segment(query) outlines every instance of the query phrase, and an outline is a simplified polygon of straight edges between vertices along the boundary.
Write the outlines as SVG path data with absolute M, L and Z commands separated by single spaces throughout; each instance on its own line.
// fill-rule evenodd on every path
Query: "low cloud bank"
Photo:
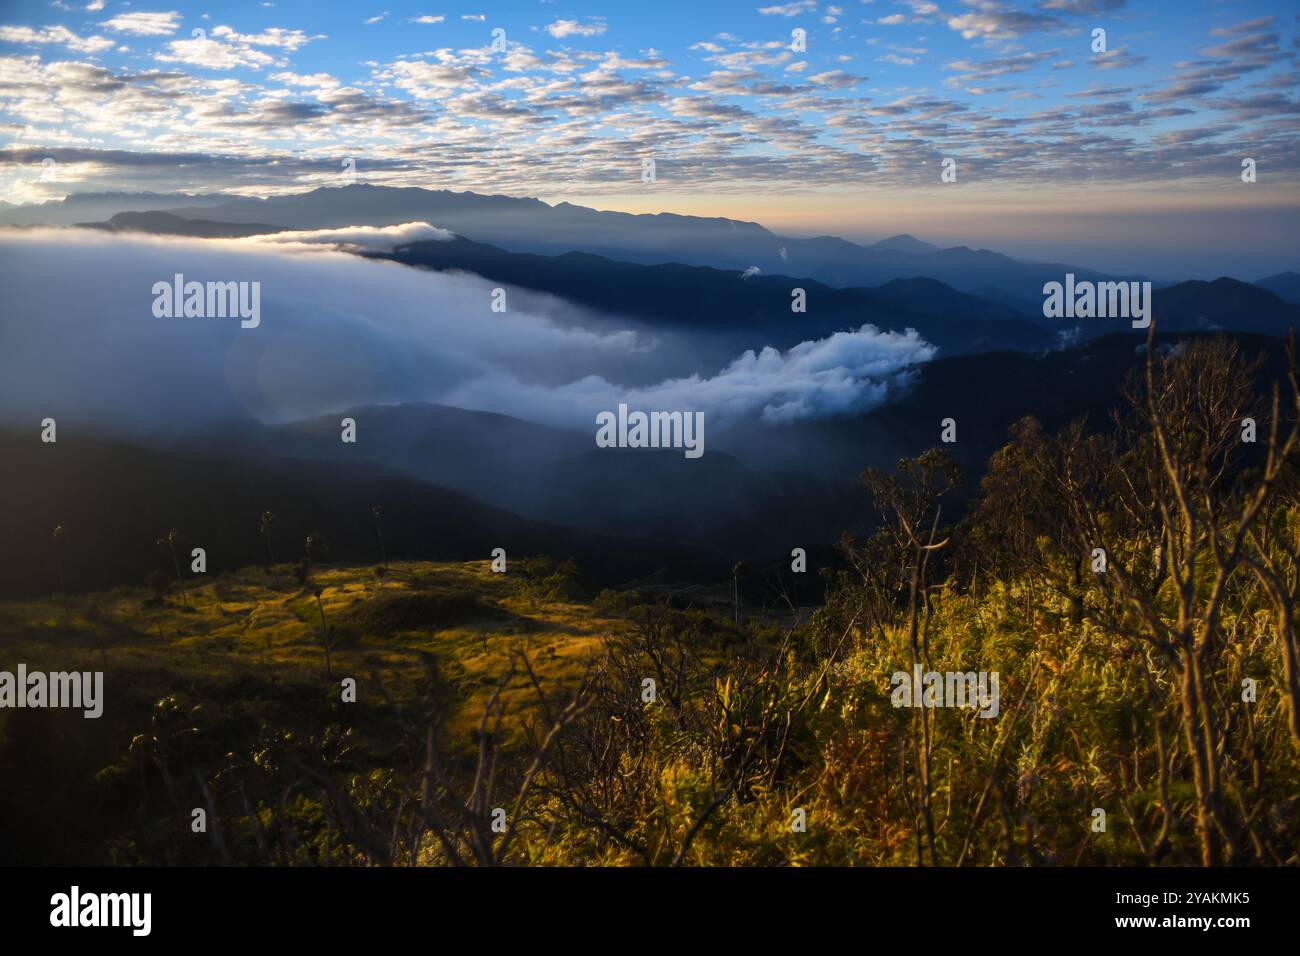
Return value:
M 625 389 L 595 375 L 571 383 L 543 389 L 501 379 L 467 383 L 450 396 L 450 403 L 506 413 L 513 408 L 532 408 L 553 424 L 593 423 L 595 414 L 625 402 L 631 409 L 701 411 L 718 423 L 756 417 L 769 424 L 782 424 L 865 411 L 884 402 L 893 390 L 909 383 L 914 365 L 931 359 L 937 350 L 909 328 L 905 333 L 882 332 L 869 324 L 857 330 L 836 333 L 826 339 L 804 342 L 784 353 L 769 347 L 757 353 L 750 349 L 713 377 L 692 376 L 667 380 L 649 387 Z
M 862 411 L 881 402 L 936 350 L 914 333 L 884 333 L 868 325 L 781 352 L 771 348 L 743 353 L 714 376 L 676 376 L 657 339 L 621 326 L 619 317 L 597 314 L 549 296 L 507 287 L 508 312 L 491 311 L 493 283 L 468 274 L 431 272 L 352 255 L 343 248 L 375 249 L 452 235 L 422 222 L 397 226 L 333 229 L 226 240 L 116 235 L 81 229 L 0 230 L 0 277 L 8 298 L 0 327 L 0 422 L 35 429 L 43 417 L 64 417 L 119 432 L 185 431 L 245 415 L 276 423 L 323 414 L 360 404 L 429 401 L 498 412 L 537 422 L 591 431 L 596 413 L 624 403 L 643 409 L 703 411 L 717 419 L 757 418 L 771 424 Z M 261 319 L 256 328 L 241 328 L 238 317 L 155 317 L 151 288 L 180 274 L 186 283 L 259 283 Z M 620 385 L 632 367 L 654 385 Z
M 350 251 L 389 252 L 400 246 L 419 241 L 449 241 L 455 238 L 455 233 L 423 222 L 409 222 L 403 224 L 379 227 L 371 226 L 353 226 L 329 229 L 290 231 L 248 237 L 237 241 L 254 245 L 314 246 L 319 245 Z

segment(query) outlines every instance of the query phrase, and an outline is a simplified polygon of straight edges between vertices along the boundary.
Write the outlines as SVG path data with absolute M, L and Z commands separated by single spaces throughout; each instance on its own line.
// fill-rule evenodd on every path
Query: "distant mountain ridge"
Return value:
M 976 296 L 928 276 L 893 278 L 872 287 L 837 288 L 786 269 L 742 278 L 738 271 L 677 263 L 644 264 L 586 252 L 551 254 L 519 252 L 458 236 L 449 241 L 419 242 L 367 255 L 434 270 L 463 270 L 494 280 L 543 292 L 608 313 L 645 320 L 652 326 L 709 335 L 698 341 L 703 371 L 715 370 L 745 349 L 771 345 L 782 349 L 868 323 L 888 332 L 914 329 L 946 355 L 1002 350 L 1039 351 L 1124 330 L 1124 319 L 1062 320 L 1043 318 L 1041 290 L 1020 309 L 1002 303 L 997 297 Z M 1300 306 L 1264 287 L 1270 280 L 1283 293 L 1293 272 L 1252 284 L 1225 277 L 1212 281 L 1190 280 L 1153 289 L 1153 314 L 1160 331 L 1224 330 L 1281 336 L 1300 325 Z M 216 238 L 279 232 L 287 227 L 263 222 L 230 223 L 163 212 L 127 212 L 88 228 Z M 898 252 L 918 261 L 943 262 L 955 258 L 997 265 L 1005 256 L 959 247 L 919 256 Z M 790 312 L 790 290 L 803 287 L 807 300 L 806 314 Z M 811 240 L 838 248 L 842 239 Z M 654 219 L 673 222 L 685 218 L 664 214 Z
M 1285 336 L 1290 329 L 1300 329 L 1300 306 L 1286 301 L 1266 289 L 1227 277 L 1222 277 L 1212 281 L 1190 280 L 1154 292 L 1153 316 L 1158 329 L 1162 331 L 1200 331 L 1223 330 Z
M 1258 287 L 1265 289 L 1287 302 L 1300 305 L 1300 274 L 1293 271 L 1287 271 L 1261 279 L 1254 283 Z
M 153 211 L 168 206 L 187 204 L 193 208 L 205 208 L 242 198 L 236 195 L 219 193 L 199 194 L 140 192 L 99 192 L 95 193 L 74 193 L 61 200 L 19 205 L 5 203 L 0 208 L 0 225 L 48 225 L 55 226 L 72 225 L 92 220 L 106 220 L 120 212 Z
M 234 222 L 274 222 L 293 229 L 340 227 L 361 224 L 381 226 L 419 220 L 511 251 L 550 254 L 579 251 L 642 264 L 676 263 L 742 270 L 757 266 L 761 271 L 810 277 L 831 286 L 876 286 L 895 278 L 929 277 L 960 290 L 1024 310 L 1041 299 L 1041 285 L 1072 271 L 1078 280 L 1141 279 L 1141 275 L 1109 276 L 1085 268 L 1055 263 L 1026 263 L 989 250 L 973 250 L 963 247 L 935 251 L 909 236 L 896 236 L 870 248 L 836 237 L 799 238 L 779 236 L 757 223 L 721 218 L 600 211 L 564 202 L 551 206 L 537 199 L 407 188 L 357 185 L 342 187 L 323 187 L 306 193 L 224 203 L 214 207 L 170 209 L 176 215 Z
M 596 210 L 566 202 L 550 205 L 538 199 L 418 188 L 357 184 L 261 198 L 214 196 L 191 199 L 180 197 L 122 197 L 114 207 L 102 193 L 98 198 L 103 214 L 97 217 L 80 213 L 86 202 L 71 197 L 58 208 L 28 207 L 0 211 L 0 222 L 45 221 L 61 224 L 111 218 L 116 212 L 158 210 L 189 219 L 246 224 L 273 223 L 285 229 L 314 229 L 361 225 L 384 226 L 422 220 L 478 242 L 494 244 L 510 251 L 555 254 L 578 251 L 641 264 L 677 263 L 743 271 L 755 266 L 762 272 L 804 276 L 834 287 L 877 286 L 897 278 L 931 278 L 964 292 L 1023 311 L 1039 307 L 1042 285 L 1072 271 L 1078 280 L 1141 279 L 1139 275 L 1114 276 L 1062 263 L 1025 262 L 990 250 L 962 248 L 941 249 L 902 233 L 866 247 L 835 236 L 804 238 L 781 236 L 754 222 L 673 214 L 636 214 Z
M 238 238 L 281 231 L 280 227 L 262 223 L 232 223 L 198 219 L 189 219 L 161 211 L 129 211 L 115 214 L 106 222 L 75 223 L 78 227 L 100 229 L 113 232 L 137 232 L 207 238 Z
M 909 234 L 900 234 L 882 240 L 871 245 L 871 249 L 902 252 L 921 255 L 939 251 L 941 247 L 917 239 Z
M 576 251 L 554 256 L 510 252 L 494 246 L 459 238 L 451 241 L 418 242 L 369 256 L 437 270 L 466 270 L 489 279 L 539 290 L 603 312 L 644 319 L 656 328 L 669 327 L 707 335 L 723 346 L 719 356 L 727 362 L 745 348 L 776 347 L 782 349 L 870 323 L 881 330 L 902 332 L 911 328 L 947 355 L 994 349 L 1039 350 L 1053 345 L 1053 333 L 1013 310 L 960 294 L 932 280 L 910 280 L 927 284 L 931 299 L 915 308 L 894 289 L 836 289 L 805 277 L 759 275 L 746 280 L 734 271 L 678 264 L 642 265 Z M 792 289 L 804 289 L 807 312 L 791 312 Z M 934 301 L 963 304 L 964 311 L 946 311 Z M 699 341 L 700 354 L 708 354 L 709 342 Z

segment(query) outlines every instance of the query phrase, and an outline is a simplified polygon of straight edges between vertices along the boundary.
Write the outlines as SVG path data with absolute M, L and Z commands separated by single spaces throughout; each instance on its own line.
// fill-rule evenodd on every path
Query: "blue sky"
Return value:
M 1244 242 L 1291 257 L 1300 170 L 1297 6 L 1281 0 L 1044 0 L 1022 4 L 996 0 L 792 2 L 516 3 L 198 3 L 37 0 L 5 4 L 0 12 L 0 199 L 22 203 L 91 189 L 280 192 L 339 183 L 341 161 L 351 156 L 362 181 L 511 193 L 637 211 L 670 210 L 757 220 L 788 231 L 870 237 L 906 230 L 941 241 L 977 241 L 1013 252 L 1039 248 L 1045 240 L 1079 255 L 1126 257 L 1123 238 L 1178 249 L 1190 230 L 1216 224 L 1220 244 Z M 1243 156 L 1258 162 L 1257 183 L 1239 181 Z M 957 183 L 940 183 L 942 159 L 957 160 Z M 656 159 L 656 183 L 640 179 L 646 157 Z M 1106 30 L 1106 52 L 1094 54 L 1092 30 Z M 806 30 L 806 51 L 790 49 L 795 28 Z M 1201 245 L 1187 252 L 1209 260 L 1221 252 Z M 494 29 L 504 30 L 504 49 L 491 49 Z

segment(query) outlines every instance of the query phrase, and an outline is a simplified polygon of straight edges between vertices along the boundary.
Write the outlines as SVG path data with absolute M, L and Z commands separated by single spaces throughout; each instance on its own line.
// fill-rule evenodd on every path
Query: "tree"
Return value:
M 261 532 L 266 543 L 268 558 L 268 568 L 275 566 L 271 535 L 271 529 L 272 525 L 275 520 L 275 516 L 271 511 L 267 510 L 262 513 L 260 522 Z
M 1177 348 L 1157 350 L 1151 333 L 1142 372 L 1131 376 L 1124 391 L 1130 409 L 1116 416 L 1117 439 L 1106 457 L 1079 455 L 1077 446 L 1059 445 L 1058 497 L 1074 544 L 1082 551 L 1105 550 L 1105 570 L 1095 575 L 1098 585 L 1114 599 L 1118 612 L 1109 623 L 1171 664 L 1185 744 L 1192 768 L 1202 864 L 1207 866 L 1236 861 L 1245 851 L 1241 830 L 1251 831 L 1250 814 L 1243 810 L 1236 825 L 1228 815 L 1223 778 L 1226 757 L 1225 716 L 1216 707 L 1217 691 L 1230 649 L 1223 630 L 1223 614 L 1231 593 L 1242 585 L 1242 570 L 1251 566 L 1251 543 L 1262 541 L 1261 517 L 1269 513 L 1287 462 L 1300 448 L 1296 425 L 1282 433 L 1277 398 L 1262 469 L 1249 470 L 1243 461 L 1242 418 L 1259 416 L 1253 397 L 1253 377 L 1262 360 L 1243 357 L 1235 341 L 1221 338 L 1180 343 Z M 1267 580 L 1267 561 L 1256 551 L 1255 565 Z
M 387 575 L 388 566 L 382 524 L 382 506 L 376 505 L 371 507 L 371 512 L 374 519 L 378 540 L 381 563 L 382 575 Z
M 60 585 L 60 593 L 67 594 L 64 564 L 63 544 L 64 536 L 64 528 L 62 524 L 57 524 L 53 531 L 52 538 L 54 545 L 56 563 Z
M 323 590 L 320 586 L 315 586 L 312 591 L 317 604 L 320 617 L 321 636 L 322 644 L 325 654 L 327 669 L 327 677 L 333 680 L 331 657 L 332 644 L 330 630 L 327 624 L 321 598 Z
M 176 543 L 179 537 L 179 531 L 173 527 L 168 533 L 166 537 L 158 539 L 157 543 L 160 548 L 168 551 L 171 558 L 178 587 L 182 596 L 184 606 L 189 609 L 188 600 L 183 581 L 176 552 Z
M 869 592 L 887 589 L 875 608 L 887 607 L 891 582 L 874 563 L 874 558 L 883 554 L 906 589 L 906 628 L 913 675 L 924 661 L 924 669 L 930 670 L 928 638 L 931 609 L 931 558 L 949 544 L 949 537 L 940 538 L 943 496 L 960 484 L 960 471 L 948 455 L 939 449 L 931 449 L 914 459 L 902 459 L 893 476 L 872 468 L 860 476 L 883 523 L 877 535 L 875 556 L 851 548 L 847 551 Z M 921 834 L 924 829 L 931 865 L 938 865 L 932 809 L 931 718 L 928 708 L 920 707 L 914 711 L 914 757 L 917 776 L 917 861 L 921 863 Z M 878 629 L 883 633 L 883 622 L 877 621 Z

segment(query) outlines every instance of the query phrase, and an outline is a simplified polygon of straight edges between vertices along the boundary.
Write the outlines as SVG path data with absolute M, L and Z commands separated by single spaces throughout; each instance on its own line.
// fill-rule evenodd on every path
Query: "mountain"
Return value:
M 705 369 L 733 359 L 742 349 L 772 346 L 782 349 L 868 323 L 884 330 L 903 331 L 911 327 L 946 354 L 995 349 L 1035 350 L 1050 347 L 1055 335 L 1009 309 L 963 296 L 934 282 L 927 284 L 928 302 L 915 310 L 898 290 L 836 289 L 811 279 L 762 274 L 745 280 L 735 271 L 678 264 L 640 265 L 580 252 L 553 256 L 512 252 L 461 238 L 450 241 L 415 242 L 388 253 L 368 253 L 373 257 L 436 270 L 466 270 L 493 280 L 549 293 L 602 312 L 642 319 L 654 328 L 670 328 L 706 336 L 697 340 L 697 349 Z M 792 288 L 805 289 L 807 312 L 794 314 L 791 309 Z M 949 312 L 935 304 L 941 300 L 966 311 Z
M 899 234 L 872 244 L 869 248 L 876 250 L 901 252 L 918 255 L 922 255 L 939 251 L 941 247 L 919 240 L 908 234 Z
M 987 320 L 1017 322 L 1031 321 L 1040 324 L 1053 325 L 1041 317 L 1041 312 L 1025 314 L 1005 306 L 962 293 L 936 280 L 925 278 L 894 279 L 868 292 L 876 301 L 892 303 L 899 308 L 916 314 L 955 320 L 957 316 Z
M 458 238 L 448 242 L 419 242 L 374 256 L 432 269 L 464 269 L 495 280 L 551 293 L 603 311 L 649 320 L 654 327 L 674 327 L 697 332 L 728 333 L 727 341 L 788 348 L 799 342 L 870 323 L 883 330 L 915 329 L 946 356 L 995 350 L 1036 351 L 1059 345 L 1058 333 L 1073 332 L 1081 340 L 1123 331 L 1142 334 L 1123 319 L 1059 320 L 1042 318 L 1040 295 L 1036 311 L 1027 313 L 959 291 L 936 280 L 922 277 L 887 282 L 877 288 L 833 288 L 809 279 L 761 274 L 748 279 L 718 269 L 677 265 L 641 266 L 576 252 L 553 257 L 513 253 Z M 1300 308 L 1254 285 L 1225 277 L 1210 282 L 1192 280 L 1153 290 L 1152 314 L 1161 331 L 1224 330 L 1279 336 L 1300 325 Z M 805 288 L 808 313 L 790 313 L 790 289 Z M 947 250 L 929 258 L 946 256 L 959 250 Z
M 891 469 L 898 460 L 940 445 L 941 420 L 951 417 L 957 421 L 956 443 L 942 445 L 961 466 L 969 489 L 976 485 L 992 452 L 1006 443 L 1008 426 L 1027 415 L 1035 416 L 1050 433 L 1083 415 L 1094 430 L 1110 430 L 1110 411 L 1123 403 L 1118 392 L 1128 373 L 1139 368 L 1145 355 L 1144 342 L 1134 334 L 1120 333 L 1094 339 L 1070 348 L 1035 354 L 997 352 L 941 358 L 917 367 L 914 384 L 891 402 L 856 416 L 800 423 L 798 427 L 755 424 L 741 428 L 715 431 L 712 441 L 755 469 L 799 469 L 829 481 L 851 481 L 867 466 Z M 1266 361 L 1255 383 L 1261 397 L 1278 381 L 1286 394 L 1283 354 L 1275 338 L 1239 333 L 1234 336 L 1247 354 L 1262 354 Z M 1158 333 L 1157 344 L 1166 348 L 1203 332 Z
M 1285 302 L 1270 292 L 1252 284 L 1224 277 L 1212 281 L 1191 280 L 1153 289 L 1151 309 L 1152 319 L 1160 332 L 1217 331 L 1284 337 L 1293 328 L 1300 329 L 1300 306 Z M 1042 320 L 1044 327 L 1057 329 L 1062 343 L 1086 340 L 1119 331 L 1136 336 L 1145 335 L 1145 330 L 1133 328 L 1130 320 L 1122 318 Z
M 653 540 L 688 549 L 724 551 L 745 556 L 783 554 L 802 542 L 829 543 L 856 520 L 861 497 L 851 483 L 826 481 L 805 471 L 756 471 L 729 454 L 709 447 L 700 459 L 686 459 L 680 450 L 596 449 L 594 424 L 589 432 L 556 429 L 501 415 L 419 403 L 394 406 L 366 406 L 283 426 L 233 426 L 200 434 L 193 442 L 193 452 L 217 446 L 245 460 L 321 461 L 328 470 L 363 455 L 369 462 L 439 487 L 457 489 L 533 520 L 621 538 Z M 344 415 L 354 418 L 365 432 L 364 447 L 344 446 L 338 439 L 338 421 Z
M 100 229 L 113 232 L 141 232 L 159 235 L 173 235 L 206 238 L 235 238 L 284 231 L 281 227 L 258 223 L 231 223 L 197 219 L 189 219 L 160 211 L 119 212 L 105 222 L 75 223 L 78 227 Z
M 1190 280 L 1154 292 L 1153 315 L 1158 328 L 1163 331 L 1208 330 L 1216 329 L 1284 336 L 1292 328 L 1300 329 L 1300 306 L 1284 301 L 1272 292 L 1249 283 L 1223 277 L 1212 281 Z
M 423 268 L 468 271 L 492 280 L 544 292 L 608 313 L 646 320 L 652 327 L 707 334 L 708 339 L 697 341 L 700 371 L 717 369 L 745 349 L 771 345 L 785 350 L 803 341 L 870 323 L 883 330 L 903 331 L 911 327 L 946 354 L 1002 348 L 1035 350 L 1050 347 L 1055 339 L 1036 322 L 1010 308 L 957 292 L 935 280 L 896 280 L 879 289 L 836 289 L 810 278 L 763 274 L 743 280 L 737 271 L 673 263 L 649 265 L 619 261 L 589 253 L 570 252 L 559 255 L 515 252 L 458 236 L 452 240 L 414 243 L 387 253 L 364 253 Z M 283 226 L 255 222 L 229 223 L 162 212 L 119 213 L 106 222 L 81 224 L 110 231 L 137 231 L 163 235 L 230 237 L 283 231 Z M 805 313 L 791 312 L 791 289 L 804 288 L 808 303 Z
M 877 286 L 898 278 L 928 277 L 961 291 L 1027 312 L 1041 308 L 1041 286 L 1072 271 L 1078 280 L 1141 279 L 1138 275 L 1110 276 L 1073 265 L 1022 261 L 988 250 L 965 248 L 940 249 L 904 234 L 865 247 L 834 236 L 800 238 L 777 235 L 755 222 L 664 213 L 639 215 L 592 209 L 565 202 L 553 206 L 536 199 L 417 188 L 358 184 L 262 198 L 152 194 L 83 194 L 55 203 L 0 210 L 0 222 L 66 224 L 106 220 L 123 211 L 165 211 L 182 218 L 258 227 L 271 222 L 284 229 L 310 229 L 425 221 L 478 242 L 496 245 L 510 251 L 555 255 L 575 250 L 643 265 L 676 263 L 739 271 L 757 267 L 762 273 L 804 276 L 834 287 Z
M 203 209 L 240 199 L 236 195 L 219 193 L 205 194 L 163 193 L 142 192 L 136 193 L 104 192 L 100 193 L 74 193 L 64 199 L 31 204 L 7 205 L 0 207 L 0 225 L 39 225 L 62 226 L 84 222 L 106 220 L 120 212 L 156 210 L 181 204 L 194 209 Z
M 705 218 L 667 213 L 635 215 L 617 212 L 602 212 L 567 203 L 551 206 L 537 199 L 404 187 L 386 187 L 359 184 L 342 187 L 322 187 L 308 192 L 257 199 L 243 198 L 203 208 L 182 207 L 166 210 L 187 218 L 203 217 L 228 222 L 272 221 L 297 230 L 362 225 L 388 225 L 422 220 L 479 241 L 514 244 L 508 248 L 551 251 L 662 250 L 680 241 L 692 246 L 702 242 L 774 240 L 773 234 L 757 224 L 719 218 Z
M 651 326 L 707 335 L 697 342 L 701 371 L 714 370 L 744 349 L 771 345 L 785 350 L 802 341 L 870 323 L 883 330 L 915 329 L 946 355 L 1005 349 L 1031 352 L 1060 345 L 1059 335 L 1079 340 L 1106 335 L 1124 326 L 1123 320 L 1103 319 L 1068 322 L 1041 317 L 1041 286 L 1025 311 L 1004 304 L 997 289 L 986 290 L 988 297 L 969 294 L 926 275 L 889 280 L 876 287 L 835 288 L 809 277 L 761 272 L 742 280 L 740 272 L 678 263 L 646 265 L 576 251 L 555 256 L 518 252 L 459 236 L 450 241 L 413 243 L 390 252 L 366 254 L 425 268 L 469 271 L 489 279 L 549 293 L 607 313 L 644 320 Z M 1300 308 L 1260 286 L 1225 277 L 1210 282 L 1193 280 L 1155 288 L 1153 313 L 1161 330 L 1223 329 L 1280 336 L 1300 324 Z M 123 213 L 93 227 L 195 236 L 247 235 L 279 231 L 284 227 L 256 222 L 230 224 L 209 219 L 192 220 L 169 213 Z M 958 272 L 968 264 L 996 271 L 1006 265 L 999 254 L 960 247 L 922 256 L 900 253 L 917 263 L 947 263 Z M 814 240 L 826 258 L 841 254 L 853 244 L 829 236 Z M 790 313 L 790 289 L 803 287 L 809 300 L 806 314 Z M 1283 292 L 1294 272 L 1272 277 Z
M 1254 283 L 1257 286 L 1271 292 L 1286 302 L 1294 304 L 1300 304 L 1300 273 L 1288 271 L 1261 279 Z
M 1034 415 L 1052 432 L 1082 414 L 1094 428 L 1106 429 L 1124 377 L 1141 365 L 1145 343 L 1134 334 L 1120 332 L 1066 349 L 1032 354 L 1002 351 L 942 358 L 917 367 L 913 383 L 887 404 L 859 414 L 775 426 L 756 421 L 712 428 L 704 457 L 689 461 L 678 451 L 595 449 L 593 431 L 556 429 L 500 415 L 433 405 L 367 406 L 288 425 L 205 433 L 194 437 L 194 449 L 217 448 L 246 460 L 317 461 L 326 473 L 363 455 L 373 464 L 439 487 L 455 489 L 533 521 L 685 548 L 756 558 L 788 554 L 791 547 L 833 544 L 844 530 L 862 531 L 867 516 L 856 476 L 867 467 L 887 468 L 938 444 L 942 419 L 957 419 L 957 443 L 947 446 L 974 488 L 991 453 L 1005 443 L 1008 427 L 1023 416 Z M 1238 334 L 1244 350 L 1267 355 L 1260 388 L 1280 378 L 1283 369 L 1276 339 Z M 354 417 L 365 434 L 364 446 L 345 446 L 337 440 L 340 416 Z M 1158 334 L 1165 348 L 1198 332 Z
M 591 209 L 565 202 L 552 206 L 537 199 L 358 184 L 261 199 L 240 199 L 212 206 L 171 208 L 167 211 L 183 217 L 242 223 L 275 222 L 287 228 L 304 229 L 425 221 L 478 242 L 492 244 L 510 251 L 550 254 L 579 251 L 643 265 L 675 263 L 741 271 L 757 266 L 762 272 L 804 276 L 832 286 L 876 286 L 896 278 L 926 277 L 1024 311 L 1041 309 L 1043 284 L 1073 272 L 1078 280 L 1137 279 L 1141 276 L 1110 276 L 1067 264 L 1023 262 L 995 252 L 959 247 L 930 253 L 904 240 L 882 248 L 869 248 L 832 236 L 808 238 L 782 237 L 753 222 L 662 213 L 637 215 Z
M 192 448 L 161 448 L 99 438 L 47 446 L 11 433 L 0 434 L 0 451 L 6 463 L 6 497 L 0 504 L 0 530 L 7 545 L 0 553 L 0 595 L 48 594 L 56 589 L 61 559 L 69 590 L 79 591 L 141 581 L 150 570 L 171 568 L 156 541 L 174 527 L 181 531 L 182 561 L 193 547 L 205 548 L 210 574 L 265 562 L 267 553 L 259 518 L 266 509 L 276 514 L 271 540 L 278 563 L 300 560 L 308 534 L 324 534 L 331 559 L 349 564 L 378 561 L 372 505 L 384 507 L 386 546 L 393 559 L 484 560 L 499 546 L 512 558 L 541 553 L 576 559 L 585 571 L 609 586 L 675 566 L 705 575 L 726 573 L 724 561 L 681 544 L 670 548 L 618 531 L 614 534 L 584 532 L 530 520 L 369 461 L 327 461 L 243 454 L 224 448 L 219 456 Z M 56 524 L 65 529 L 58 552 L 51 536 Z

